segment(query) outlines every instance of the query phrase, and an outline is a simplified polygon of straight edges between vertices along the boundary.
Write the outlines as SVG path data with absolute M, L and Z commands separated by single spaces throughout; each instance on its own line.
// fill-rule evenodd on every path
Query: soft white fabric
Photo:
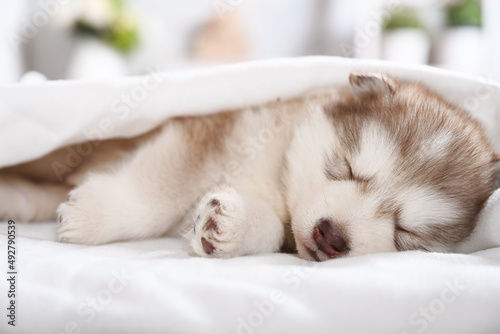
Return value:
M 182 240 L 166 238 L 93 247 L 55 243 L 56 223 L 17 224 L 17 262 L 18 266 L 17 299 L 17 327 L 8 326 L 5 314 L 0 324 L 0 333 L 142 333 L 304 333 L 313 332 L 360 333 L 500 333 L 500 232 L 500 196 L 498 192 L 490 198 L 477 232 L 460 250 L 474 253 L 466 255 L 411 252 L 372 255 L 313 264 L 285 254 L 271 254 L 223 260 L 199 258 L 190 253 Z M 101 132 L 105 137 L 130 136 L 146 131 L 166 117 L 187 113 L 198 114 L 243 106 L 295 95 L 318 86 L 346 83 L 351 70 L 382 70 L 401 77 L 421 81 L 443 94 L 451 101 L 467 108 L 483 123 L 496 148 L 500 152 L 500 86 L 482 79 L 425 67 L 412 67 L 376 61 L 357 61 L 338 58 L 311 57 L 296 59 L 278 59 L 183 73 L 166 74 L 107 81 L 54 82 L 0 86 L 0 166 L 6 166 L 36 158 L 60 146 L 87 140 Z M 7 283 L 4 278 L 0 282 L 0 307 L 6 315 Z M 0 249 L 7 250 L 7 224 L 0 223 Z M 127 109 L 121 100 L 122 94 L 136 94 L 135 105 Z M 2 267 L 7 273 L 7 259 L 5 254 Z M 151 89 L 155 82 L 162 83 Z
M 444 94 L 449 100 L 470 110 L 485 126 L 498 151 L 500 151 L 500 113 L 500 84 L 484 79 L 424 66 L 411 66 L 380 61 L 365 61 L 333 57 L 306 57 L 301 58 L 277 59 L 230 65 L 202 70 L 157 74 L 154 68 L 149 69 L 152 75 L 108 80 L 50 81 L 44 83 L 0 85 L 0 163 L 1 167 L 37 158 L 61 146 L 96 138 L 98 131 L 105 138 L 134 136 L 156 126 L 158 122 L 170 116 L 185 114 L 199 114 L 251 105 L 296 95 L 316 87 L 347 83 L 349 72 L 367 70 L 384 71 L 400 77 L 423 82 L 440 93 Z M 130 96 L 129 108 L 124 101 Z

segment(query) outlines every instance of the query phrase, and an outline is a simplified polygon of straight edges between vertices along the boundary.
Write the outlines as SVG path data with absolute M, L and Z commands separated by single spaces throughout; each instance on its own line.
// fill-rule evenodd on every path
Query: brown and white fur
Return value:
M 63 184 L 45 183 L 51 162 L 63 160 L 65 150 L 61 150 L 39 161 L 4 170 L 0 176 L 0 218 L 18 218 L 26 220 L 51 219 L 55 208 L 66 196 L 69 189 L 76 185 L 57 210 L 60 222 L 59 240 L 71 243 L 96 244 L 156 237 L 185 230 L 185 235 L 195 253 L 203 256 L 228 257 L 276 251 L 294 244 L 287 238 L 291 229 L 297 251 L 302 258 L 319 261 L 345 256 L 405 250 L 449 251 L 468 236 L 475 227 L 477 216 L 493 189 L 493 162 L 497 159 L 480 125 L 466 113 L 420 84 L 402 81 L 379 73 L 355 73 L 350 76 L 351 92 L 329 89 L 286 101 L 276 101 L 263 106 L 204 116 L 172 118 L 154 132 L 127 142 L 115 141 L 104 143 Z

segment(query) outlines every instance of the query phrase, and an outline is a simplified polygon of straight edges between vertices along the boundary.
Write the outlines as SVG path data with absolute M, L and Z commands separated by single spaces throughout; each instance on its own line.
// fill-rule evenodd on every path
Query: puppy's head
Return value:
M 464 111 L 446 101 L 420 84 L 399 81 L 386 75 L 361 73 L 350 75 L 352 97 L 342 102 L 335 102 L 311 113 L 311 117 L 298 128 L 288 156 L 288 196 L 294 236 L 299 254 L 303 258 L 320 261 L 338 257 L 403 250 L 449 251 L 454 245 L 468 236 L 475 226 L 477 216 L 493 189 L 493 166 L 494 154 L 481 126 Z

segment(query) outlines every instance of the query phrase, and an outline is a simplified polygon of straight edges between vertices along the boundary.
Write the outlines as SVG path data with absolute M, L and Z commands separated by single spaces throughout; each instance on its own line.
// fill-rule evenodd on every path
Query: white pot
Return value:
M 94 38 L 78 38 L 68 69 L 67 76 L 68 79 L 106 78 L 112 78 L 126 75 L 129 73 L 127 61 L 124 55 L 114 49 L 110 46 Z
M 482 34 L 481 29 L 477 27 L 457 27 L 446 29 L 441 35 L 437 44 L 436 60 L 437 65 L 442 67 L 474 74 L 480 74 L 482 69 L 482 49 L 483 51 Z
M 382 54 L 384 59 L 400 62 L 418 64 L 426 64 L 428 60 L 430 48 L 430 42 L 425 32 L 421 30 L 408 28 L 407 30 L 402 28 L 388 31 L 384 33 L 383 40 L 383 47 Z

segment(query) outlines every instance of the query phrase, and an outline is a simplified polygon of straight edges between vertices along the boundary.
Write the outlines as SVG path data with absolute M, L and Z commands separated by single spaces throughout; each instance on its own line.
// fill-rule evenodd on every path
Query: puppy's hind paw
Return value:
M 58 238 L 60 242 L 82 244 L 96 244 L 95 236 L 97 228 L 92 228 L 92 222 L 89 222 L 89 214 L 85 212 L 85 207 L 76 199 L 80 196 L 76 195 L 74 189 L 68 196 L 67 201 L 59 205 L 57 212 L 59 225 L 58 234 Z

